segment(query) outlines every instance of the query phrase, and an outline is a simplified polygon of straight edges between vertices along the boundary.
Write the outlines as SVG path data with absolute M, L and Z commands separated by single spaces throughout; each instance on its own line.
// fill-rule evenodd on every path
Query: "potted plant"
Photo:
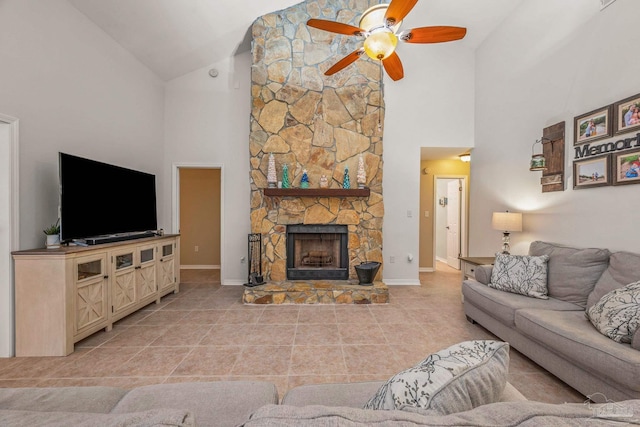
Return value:
M 46 247 L 51 249 L 55 248 L 59 248 L 60 244 L 60 228 L 59 221 L 60 223 L 59 217 L 55 224 L 53 224 L 47 228 L 43 229 L 43 231 L 46 236 Z

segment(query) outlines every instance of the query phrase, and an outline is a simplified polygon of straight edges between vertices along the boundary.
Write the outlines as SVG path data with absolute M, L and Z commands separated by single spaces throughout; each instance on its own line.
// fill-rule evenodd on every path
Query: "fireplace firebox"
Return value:
M 287 279 L 292 280 L 345 280 L 349 279 L 348 242 L 348 230 L 346 225 L 310 225 L 298 224 L 287 226 L 286 235 L 287 261 Z

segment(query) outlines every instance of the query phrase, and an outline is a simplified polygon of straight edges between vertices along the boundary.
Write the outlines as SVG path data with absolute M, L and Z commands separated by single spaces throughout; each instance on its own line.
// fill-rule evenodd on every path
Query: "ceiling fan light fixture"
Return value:
M 358 27 L 368 32 L 370 32 L 378 28 L 388 27 L 392 32 L 396 33 L 403 21 L 396 22 L 391 25 L 387 26 L 385 20 L 385 15 L 388 8 L 389 4 L 381 4 L 372 7 L 366 10 L 361 17 L 359 22 Z
M 392 32 L 387 29 L 383 29 L 374 32 L 369 35 L 364 42 L 363 46 L 366 54 L 371 58 L 375 60 L 383 60 L 389 57 L 394 51 L 398 42 L 398 37 Z

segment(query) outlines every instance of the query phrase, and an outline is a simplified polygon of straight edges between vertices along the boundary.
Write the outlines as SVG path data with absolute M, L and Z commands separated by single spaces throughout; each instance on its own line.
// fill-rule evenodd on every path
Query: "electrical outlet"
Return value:
M 412 212 L 411 210 L 407 210 L 407 214 L 406 212 L 408 218 L 411 218 L 412 216 Z
M 242 263 L 245 263 L 246 261 L 246 257 L 242 256 L 240 259 L 241 264 Z
M 395 256 L 390 256 L 389 258 L 389 262 L 391 263 L 395 263 Z
M 194 248 L 194 250 L 195 252 L 199 252 L 199 246 L 196 245 Z

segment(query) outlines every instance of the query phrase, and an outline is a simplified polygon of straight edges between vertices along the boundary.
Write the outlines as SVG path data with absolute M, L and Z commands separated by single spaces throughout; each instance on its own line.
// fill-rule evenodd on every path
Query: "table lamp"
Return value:
M 492 216 L 492 228 L 498 230 L 503 230 L 503 237 L 502 254 L 509 254 L 510 248 L 510 232 L 515 231 L 522 231 L 522 213 L 504 212 L 494 212 Z

